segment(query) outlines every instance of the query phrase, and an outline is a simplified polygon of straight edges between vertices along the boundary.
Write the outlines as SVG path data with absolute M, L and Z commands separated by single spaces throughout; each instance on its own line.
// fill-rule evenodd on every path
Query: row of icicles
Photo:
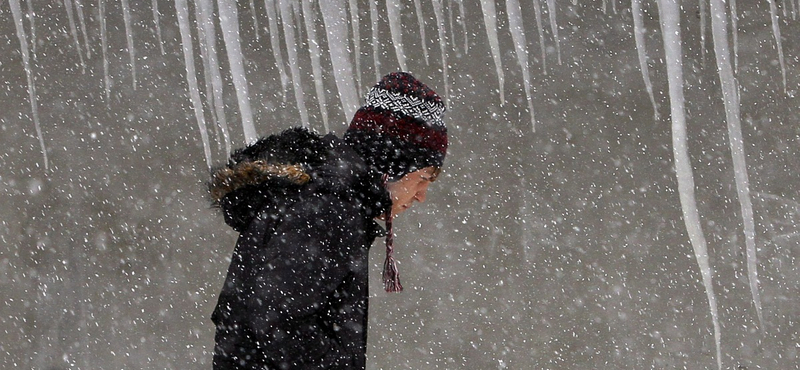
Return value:
M 363 15 L 355 0 L 264 0 L 268 23 L 266 29 L 279 72 L 284 94 L 290 83 L 303 124 L 308 124 L 308 113 L 300 79 L 297 49 L 286 47 L 287 64 L 280 46 L 280 25 L 285 45 L 308 45 L 316 94 L 325 131 L 329 131 L 326 99 L 322 81 L 320 37 L 316 33 L 316 22 L 321 18 L 342 110 L 348 118 L 357 109 L 361 80 L 360 58 L 352 58 L 349 45 L 353 45 L 355 55 L 361 55 L 360 21 Z M 700 0 L 701 42 L 705 45 L 707 4 L 711 15 L 711 32 L 722 91 L 734 168 L 734 173 L 743 221 L 749 282 L 760 328 L 765 330 L 758 286 L 754 223 L 739 110 L 739 93 L 735 73 L 738 66 L 737 10 L 735 0 L 728 0 L 728 8 L 723 0 Z M 701 273 L 713 322 L 718 368 L 722 368 L 719 319 L 706 243 L 695 199 L 692 167 L 689 161 L 683 91 L 679 0 L 657 0 L 667 66 L 675 164 L 682 210 L 687 230 Z M 252 142 L 258 137 L 253 123 L 239 30 L 238 8 L 235 0 L 194 0 L 196 40 L 200 46 L 206 102 L 220 139 L 225 143 L 226 152 L 230 152 L 230 137 L 222 98 L 224 85 L 217 51 L 215 21 L 219 21 L 246 142 Z M 174 0 L 181 40 L 189 96 L 200 132 L 207 164 L 212 164 L 210 145 L 195 64 L 188 0 Z M 29 32 L 25 29 L 20 0 L 9 0 L 26 75 L 33 121 L 44 158 L 44 169 L 50 169 L 38 114 L 36 90 L 30 61 L 31 55 L 35 56 L 36 38 L 35 18 L 31 0 L 27 1 L 26 17 L 29 23 Z M 441 58 L 445 95 L 450 95 L 447 58 L 449 46 L 456 50 L 454 14 L 462 29 L 465 54 L 469 46 L 464 0 L 430 0 L 433 6 Z M 505 13 L 520 68 L 533 131 L 536 124 L 533 102 L 523 10 L 519 0 L 505 0 Z M 498 13 L 494 0 L 479 0 L 483 21 L 495 68 L 501 105 L 505 103 L 503 67 L 498 32 Z M 631 0 L 635 44 L 646 89 L 654 110 L 654 121 L 660 119 L 648 70 L 643 21 L 642 0 Z M 63 0 L 72 39 L 78 51 L 81 66 L 85 71 L 85 61 L 79 35 L 84 37 L 86 59 L 91 58 L 82 0 Z M 399 14 L 408 11 L 401 0 L 384 0 L 391 38 L 399 68 L 408 71 Z M 136 63 L 131 11 L 127 0 L 121 0 L 133 88 L 137 88 Z M 103 83 L 106 99 L 110 98 L 110 84 L 105 17 L 105 0 L 97 0 L 104 74 Z M 546 44 L 541 0 L 533 0 L 525 7 L 532 7 L 537 28 L 543 74 L 548 74 Z M 371 40 L 376 78 L 380 78 L 379 41 L 377 37 L 378 3 L 369 0 L 368 16 L 371 21 Z M 786 70 L 781 42 L 778 8 L 774 0 L 768 0 L 783 84 L 786 91 Z M 555 0 L 546 0 L 548 20 L 559 66 L 561 59 Z M 421 0 L 413 0 L 425 62 L 429 62 Z M 151 0 L 155 31 L 160 51 L 164 54 L 157 0 Z M 296 40 L 294 19 L 302 19 L 307 40 Z M 800 0 L 790 0 L 791 16 L 794 20 L 800 12 Z M 612 12 L 617 12 L 617 0 L 603 0 L 602 7 L 604 13 L 611 4 Z M 253 0 L 249 4 L 258 39 L 259 28 Z M 782 6 L 783 18 L 788 17 L 788 6 Z M 728 41 L 729 23 L 733 41 Z M 219 16 L 214 19 L 215 4 Z M 449 16 L 449 33 L 445 9 Z

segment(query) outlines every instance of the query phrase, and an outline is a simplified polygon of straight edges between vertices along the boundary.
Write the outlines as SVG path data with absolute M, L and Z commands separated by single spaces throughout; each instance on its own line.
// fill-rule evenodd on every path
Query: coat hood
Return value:
M 349 145 L 332 134 L 322 137 L 303 128 L 294 128 L 277 135 L 271 135 L 233 153 L 227 164 L 212 170 L 208 187 L 213 205 L 221 209 L 227 224 L 237 231 L 242 231 L 265 206 L 278 205 L 284 200 L 308 194 L 331 194 L 359 202 L 368 217 L 378 216 L 390 203 L 390 198 L 381 181 L 381 175 L 371 169 Z

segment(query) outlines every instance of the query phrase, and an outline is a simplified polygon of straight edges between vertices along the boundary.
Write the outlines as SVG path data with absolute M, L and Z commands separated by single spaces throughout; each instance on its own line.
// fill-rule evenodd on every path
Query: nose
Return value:
M 428 185 L 426 182 L 420 190 L 418 190 L 414 197 L 418 202 L 422 203 L 426 200 L 428 187 Z

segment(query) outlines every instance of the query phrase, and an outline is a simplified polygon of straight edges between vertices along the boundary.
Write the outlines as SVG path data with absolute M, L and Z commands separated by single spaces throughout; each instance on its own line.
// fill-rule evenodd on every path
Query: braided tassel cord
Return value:
M 384 263 L 383 276 L 383 280 L 386 292 L 401 292 L 403 288 L 400 282 L 399 273 L 396 262 L 393 256 L 393 229 L 392 225 L 393 221 L 392 210 L 392 206 L 390 202 L 384 212 L 386 223 L 387 232 L 386 239 L 386 258 Z M 383 182 L 385 188 L 388 181 L 388 175 L 383 175 Z

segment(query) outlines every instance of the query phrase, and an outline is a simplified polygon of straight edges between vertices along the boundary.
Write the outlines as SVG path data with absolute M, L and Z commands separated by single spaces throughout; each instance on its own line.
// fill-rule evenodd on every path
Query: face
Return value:
M 431 182 L 436 179 L 438 172 L 435 167 L 427 167 L 407 174 L 399 180 L 386 184 L 392 198 L 392 214 L 395 216 L 403 212 L 412 206 L 414 201 L 423 202 L 425 201 L 428 188 Z

